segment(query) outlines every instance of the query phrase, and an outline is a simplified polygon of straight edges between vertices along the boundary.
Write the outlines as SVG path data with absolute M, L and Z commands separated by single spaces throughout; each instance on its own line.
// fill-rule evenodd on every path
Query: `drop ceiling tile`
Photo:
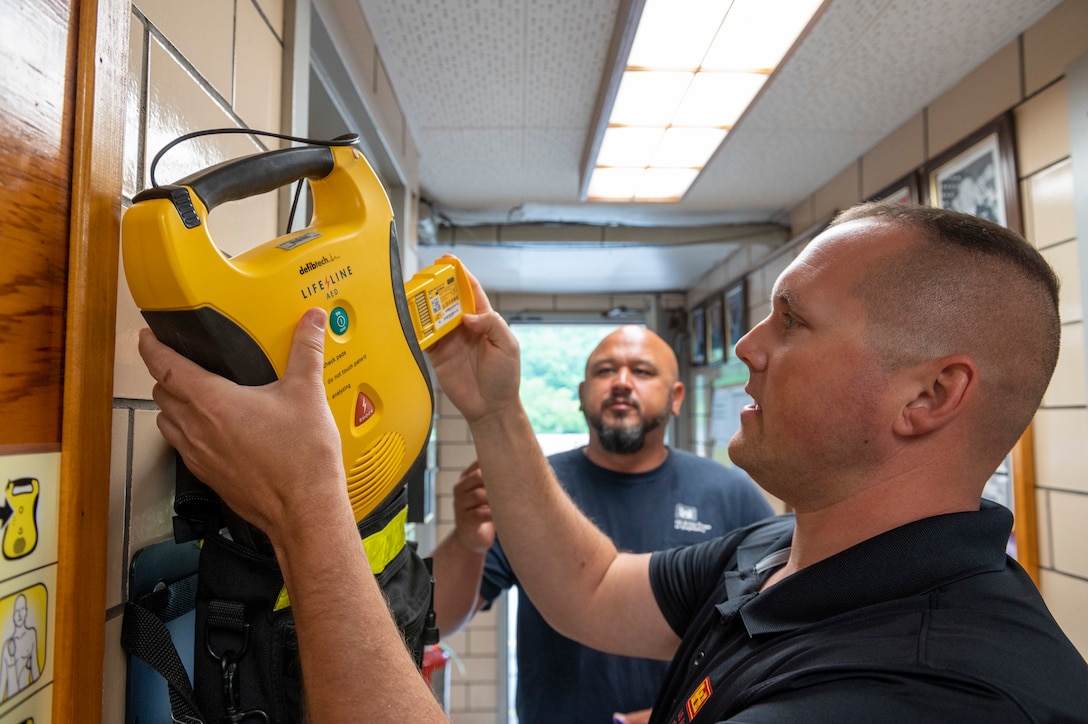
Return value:
M 585 133 L 584 129 L 558 128 L 532 129 L 525 131 L 524 140 L 523 169 L 536 192 L 531 200 L 543 203 L 576 203 L 579 199 L 579 188 L 581 175 L 580 160 L 585 142 Z
M 1058 4 L 1053 0 L 833 0 L 730 136 L 685 199 L 676 205 L 603 206 L 567 200 L 576 190 L 581 158 L 620 0 L 362 0 L 361 4 L 419 147 L 421 183 L 427 194 L 451 213 L 472 209 L 502 217 L 516 206 L 522 219 L 622 218 L 662 219 L 672 214 L 716 215 L 720 218 L 778 218 L 919 112 Z
M 523 184 L 525 177 L 522 158 L 524 133 L 519 129 L 470 129 L 460 130 L 452 129 L 433 132 L 429 150 L 421 154 L 420 171 L 424 184 L 424 194 L 429 198 L 441 199 L 442 203 L 458 208 L 473 208 L 485 200 L 489 207 L 513 206 L 521 203 Z M 501 159 L 503 163 L 495 163 L 492 159 Z
M 525 51 L 526 56 L 524 122 L 528 128 L 577 125 L 585 131 L 592 122 L 592 112 L 607 61 L 607 53 L 617 12 L 618 2 L 574 2 L 553 0 L 530 3 L 527 8 Z
M 363 9 L 373 31 L 399 100 L 416 128 L 497 127 L 520 125 L 524 92 L 524 52 L 525 3 L 482 0 L 473 3 L 388 0 L 367 0 Z M 421 151 L 430 152 L 429 144 L 420 138 Z

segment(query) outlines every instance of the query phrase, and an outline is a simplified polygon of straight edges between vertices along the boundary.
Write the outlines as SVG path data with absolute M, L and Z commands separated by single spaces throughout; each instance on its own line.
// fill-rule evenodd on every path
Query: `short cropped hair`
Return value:
M 1059 280 L 1047 262 L 1024 238 L 1009 229 L 968 214 L 912 204 L 873 202 L 853 207 L 836 216 L 832 226 L 856 220 L 873 220 L 913 231 L 923 243 L 891 257 L 861 275 L 854 291 L 866 304 L 868 341 L 889 370 L 955 353 L 969 354 L 979 366 L 981 390 L 985 393 L 985 413 L 979 423 L 976 442 L 1003 455 L 1015 444 L 1037 409 L 1056 365 L 1060 345 Z

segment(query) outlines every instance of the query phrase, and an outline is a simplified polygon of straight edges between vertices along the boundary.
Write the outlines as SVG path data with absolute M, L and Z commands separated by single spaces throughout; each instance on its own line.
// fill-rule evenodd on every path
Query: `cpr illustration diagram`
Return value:
M 7 701 L 36 682 L 41 676 L 44 666 L 45 633 L 43 629 L 47 610 L 47 592 L 45 586 L 39 584 L 0 599 L 0 703 Z

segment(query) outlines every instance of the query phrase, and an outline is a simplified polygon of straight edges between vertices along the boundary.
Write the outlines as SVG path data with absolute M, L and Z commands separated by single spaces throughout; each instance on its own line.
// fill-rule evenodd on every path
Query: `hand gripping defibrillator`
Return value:
M 391 593 L 381 576 L 405 554 L 406 481 L 422 475 L 433 412 L 433 394 L 422 351 L 457 326 L 464 313 L 474 311 L 472 292 L 459 260 L 444 257 L 403 284 L 393 211 L 381 183 L 351 138 L 251 155 L 213 166 L 170 185 L 156 185 L 137 194 L 122 221 L 122 250 L 125 273 L 134 300 L 157 338 L 204 368 L 244 385 L 261 385 L 277 380 L 285 371 L 295 325 L 305 310 L 318 305 L 328 310 L 323 377 L 327 400 L 340 432 L 349 497 L 372 568 L 386 592 L 403 631 L 417 625 L 398 616 L 399 594 Z M 311 224 L 229 257 L 214 242 L 209 229 L 209 212 L 221 204 L 264 193 L 303 179 L 309 182 L 314 206 Z M 211 567 L 208 541 L 274 561 L 264 534 L 228 510 L 208 488 L 191 477 L 179 459 L 175 528 L 176 538 L 204 538 L 199 583 L 206 588 L 229 576 Z M 213 640 L 197 591 L 197 639 Z M 272 606 L 273 612 L 285 610 L 290 603 L 281 583 Z M 225 665 L 220 651 L 211 653 L 210 671 Z M 224 702 L 225 715 L 241 705 Z M 218 600 L 234 594 L 210 592 Z M 223 616 L 212 611 L 210 620 L 221 621 Z M 216 535 L 223 526 L 230 534 Z

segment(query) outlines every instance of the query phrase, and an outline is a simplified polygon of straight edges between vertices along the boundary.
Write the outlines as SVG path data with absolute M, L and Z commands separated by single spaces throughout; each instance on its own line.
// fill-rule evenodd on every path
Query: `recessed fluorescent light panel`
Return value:
M 608 122 L 600 139 L 586 191 L 587 201 L 679 201 L 824 1 L 815 0 L 646 0 L 611 107 L 601 112 Z

